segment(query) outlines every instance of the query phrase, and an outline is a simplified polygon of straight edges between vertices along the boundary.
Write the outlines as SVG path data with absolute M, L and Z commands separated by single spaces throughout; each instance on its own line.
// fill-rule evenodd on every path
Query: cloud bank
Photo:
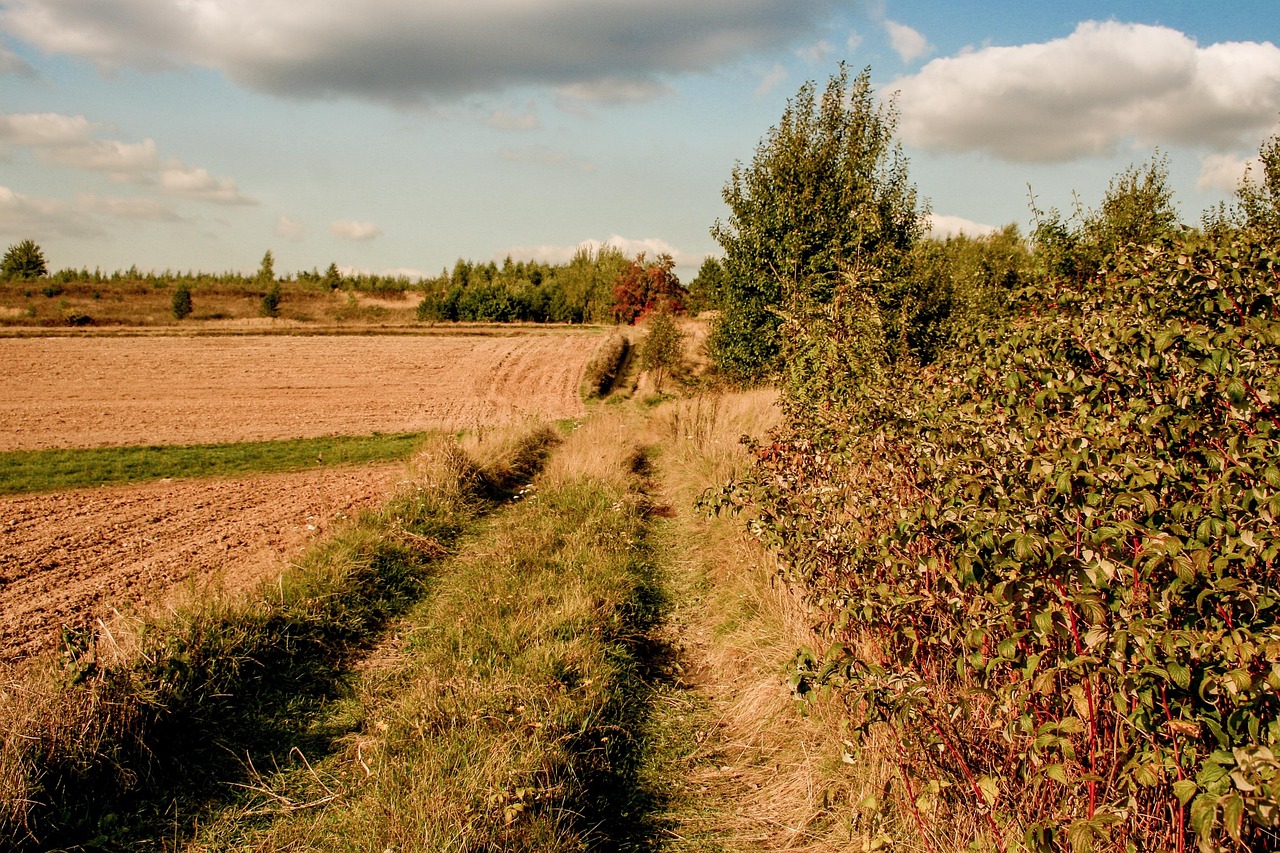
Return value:
M 342 96 L 406 105 L 530 85 L 585 88 L 580 93 L 594 98 L 652 96 L 666 89 L 657 79 L 665 74 L 704 70 L 753 53 L 784 46 L 809 33 L 836 8 L 855 5 L 851 0 L 716 0 L 694 4 L 683 0 L 635 0 L 606 4 L 593 0 L 473 0 L 465 4 L 409 0 L 101 0 L 12 0 L 0 13 L 0 26 L 12 36 L 45 51 L 85 58 L 106 69 L 129 67 L 157 69 L 197 65 L 216 69 L 245 87 L 286 97 L 315 98 Z
M 1280 49 L 1268 42 L 1219 43 L 1202 47 L 1183 33 L 1165 27 L 1113 22 L 1084 22 L 1068 37 L 1043 43 L 1006 47 L 989 47 L 931 61 L 915 75 L 901 78 L 889 86 L 900 90 L 901 130 L 904 140 L 921 148 L 959 152 L 983 152 L 1008 161 L 1049 163 L 1111 154 L 1125 144 L 1183 144 L 1219 152 L 1255 146 L 1280 113 Z
M 40 161 L 60 166 L 103 173 L 115 181 L 157 186 L 168 194 L 217 204 L 238 205 L 257 204 L 254 200 L 241 194 L 234 180 L 224 177 L 216 177 L 202 167 L 188 165 L 178 158 L 161 158 L 154 141 L 150 139 L 135 143 L 95 138 L 97 127 L 83 116 L 70 116 L 54 113 L 10 114 L 0 113 L 0 146 L 19 146 L 31 150 Z

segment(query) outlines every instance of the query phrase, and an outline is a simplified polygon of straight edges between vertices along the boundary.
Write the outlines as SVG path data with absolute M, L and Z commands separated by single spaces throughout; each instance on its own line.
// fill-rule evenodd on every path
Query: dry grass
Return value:
M 720 486 L 750 463 L 739 439 L 744 435 L 762 437 L 778 420 L 773 391 L 760 390 L 673 401 L 657 409 L 651 427 L 665 447 L 658 466 L 677 520 L 668 550 L 684 557 L 671 564 L 669 584 L 675 604 L 670 631 L 681 640 L 685 688 L 672 713 L 693 715 L 695 750 L 667 772 L 678 779 L 672 803 L 674 850 L 861 850 L 870 834 L 859 822 L 858 804 L 885 787 L 885 768 L 845 763 L 840 736 L 846 717 L 845 708 L 831 696 L 800 706 L 787 687 L 788 665 L 798 648 L 815 644 L 805 606 L 779 580 L 771 557 L 745 533 L 743 518 L 708 517 L 693 507 L 703 490 Z

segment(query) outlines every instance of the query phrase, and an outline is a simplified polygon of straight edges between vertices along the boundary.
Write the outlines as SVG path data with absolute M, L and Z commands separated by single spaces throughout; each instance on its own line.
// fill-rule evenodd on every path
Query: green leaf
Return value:
M 1173 783 L 1173 793 L 1180 803 L 1184 806 L 1197 794 L 1198 787 L 1195 781 L 1187 779 L 1181 779 Z

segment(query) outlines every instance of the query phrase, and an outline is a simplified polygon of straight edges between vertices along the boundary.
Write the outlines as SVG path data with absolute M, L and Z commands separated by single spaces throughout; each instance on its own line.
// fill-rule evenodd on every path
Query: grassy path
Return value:
M 801 716 L 787 692 L 785 663 L 803 639 L 804 623 L 733 519 L 707 519 L 693 508 L 699 493 L 724 481 L 743 460 L 738 435 L 763 432 L 767 398 L 756 396 L 673 402 L 651 411 L 628 407 L 600 413 L 557 446 L 540 474 L 511 480 L 510 491 L 489 495 L 489 509 L 454 527 L 456 542 L 403 514 L 412 502 L 388 508 L 368 536 L 431 558 L 411 575 L 421 592 L 361 624 L 337 625 L 338 654 L 324 651 L 329 632 L 303 636 L 292 626 L 268 647 L 232 651 L 257 686 L 287 678 L 237 713 L 237 725 L 265 724 L 255 732 L 217 730 L 223 760 L 183 767 L 191 778 L 207 773 L 205 785 L 175 796 L 162 787 L 120 800 L 120 816 L 96 816 L 97 838 L 68 836 L 70 846 L 134 850 L 241 851 L 669 851 L 828 850 L 848 847 L 852 798 L 830 735 L 834 720 Z M 321 572 L 297 604 L 317 627 L 345 619 L 354 599 L 379 592 L 350 590 Z M 211 686 L 191 680 L 187 689 L 214 689 L 209 699 L 182 697 L 207 716 L 208 702 L 240 708 L 241 681 Z M 308 643 L 326 668 L 321 682 L 291 701 L 295 681 L 314 674 L 296 666 Z M 298 624 L 298 616 L 256 613 L 263 625 Z M 165 669 L 163 634 L 151 646 L 150 666 Z M 433 501 L 439 484 L 418 492 Z M 290 659 L 293 670 L 270 669 Z

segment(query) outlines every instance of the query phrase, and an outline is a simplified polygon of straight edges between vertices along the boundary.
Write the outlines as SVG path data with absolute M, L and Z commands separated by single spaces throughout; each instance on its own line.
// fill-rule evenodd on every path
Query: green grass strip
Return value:
M 307 469 L 327 465 L 355 464 L 408 458 L 424 439 L 425 433 L 374 434 L 369 436 L 336 436 L 272 441 L 176 446 L 145 446 L 0 452 L 0 495 L 26 493 L 169 478 L 192 478 L 243 475 Z

